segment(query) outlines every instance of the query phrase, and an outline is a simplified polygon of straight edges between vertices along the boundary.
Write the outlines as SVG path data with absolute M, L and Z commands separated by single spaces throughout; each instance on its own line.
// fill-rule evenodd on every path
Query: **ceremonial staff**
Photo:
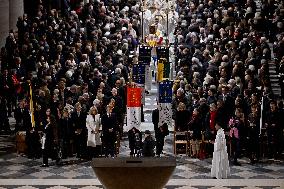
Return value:
M 30 88 L 30 112 L 31 120 L 32 128 L 36 127 L 35 126 L 34 113 L 33 101 L 32 90 L 32 88 L 31 83 L 29 84 Z
M 143 32 L 144 28 L 144 4 L 143 0 L 142 0 L 141 7 L 141 13 L 142 11 L 141 20 L 141 42 L 143 45 L 144 41 L 144 30 Z
M 166 20 L 167 26 L 167 39 L 166 44 L 168 47 L 169 43 L 169 38 L 168 25 L 168 20 L 169 8 L 169 4 L 168 0 L 167 1 L 167 5 L 166 14 L 167 22 Z

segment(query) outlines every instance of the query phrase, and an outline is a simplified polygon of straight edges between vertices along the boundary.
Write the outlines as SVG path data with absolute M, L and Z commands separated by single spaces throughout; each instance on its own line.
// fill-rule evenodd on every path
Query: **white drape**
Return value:
M 225 135 L 223 129 L 219 129 L 217 132 L 216 139 L 215 139 L 213 156 L 212 163 L 211 173 L 211 177 L 215 177 L 218 179 L 226 178 L 230 175 L 230 171 L 228 158 L 226 142 Z

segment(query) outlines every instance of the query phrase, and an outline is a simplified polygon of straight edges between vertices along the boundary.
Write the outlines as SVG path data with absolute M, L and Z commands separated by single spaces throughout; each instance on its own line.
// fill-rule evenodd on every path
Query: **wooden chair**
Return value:
M 177 155 L 177 150 L 178 152 L 180 148 L 177 147 L 180 146 L 185 146 L 184 150 L 186 155 L 188 155 L 188 145 L 189 147 L 188 132 L 186 131 L 182 132 L 176 131 L 178 132 L 174 131 L 174 154 Z

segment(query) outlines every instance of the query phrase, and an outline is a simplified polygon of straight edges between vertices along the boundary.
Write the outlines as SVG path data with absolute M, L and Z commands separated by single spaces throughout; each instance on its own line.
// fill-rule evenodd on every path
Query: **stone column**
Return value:
M 19 16 L 23 16 L 24 12 L 24 0 L 10 0 L 9 9 L 8 8 L 9 12 L 9 29 L 17 30 L 16 24 Z
M 4 46 L 5 44 L 6 37 L 8 36 L 9 28 L 9 0 L 0 0 L 0 48 Z

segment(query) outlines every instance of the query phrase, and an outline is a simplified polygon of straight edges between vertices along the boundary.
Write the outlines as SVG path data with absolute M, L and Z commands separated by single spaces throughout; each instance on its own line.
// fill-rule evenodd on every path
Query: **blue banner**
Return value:
M 152 48 L 147 46 L 140 46 L 139 49 L 139 53 L 138 60 L 139 64 L 150 65 L 151 60 L 152 56 L 151 58 L 151 52 Z
M 159 103 L 171 103 L 172 101 L 172 97 L 173 93 L 172 91 L 173 81 L 166 80 L 159 82 Z
M 145 84 L 145 65 L 141 64 L 133 64 L 132 73 L 132 77 L 134 82 L 138 84 Z

